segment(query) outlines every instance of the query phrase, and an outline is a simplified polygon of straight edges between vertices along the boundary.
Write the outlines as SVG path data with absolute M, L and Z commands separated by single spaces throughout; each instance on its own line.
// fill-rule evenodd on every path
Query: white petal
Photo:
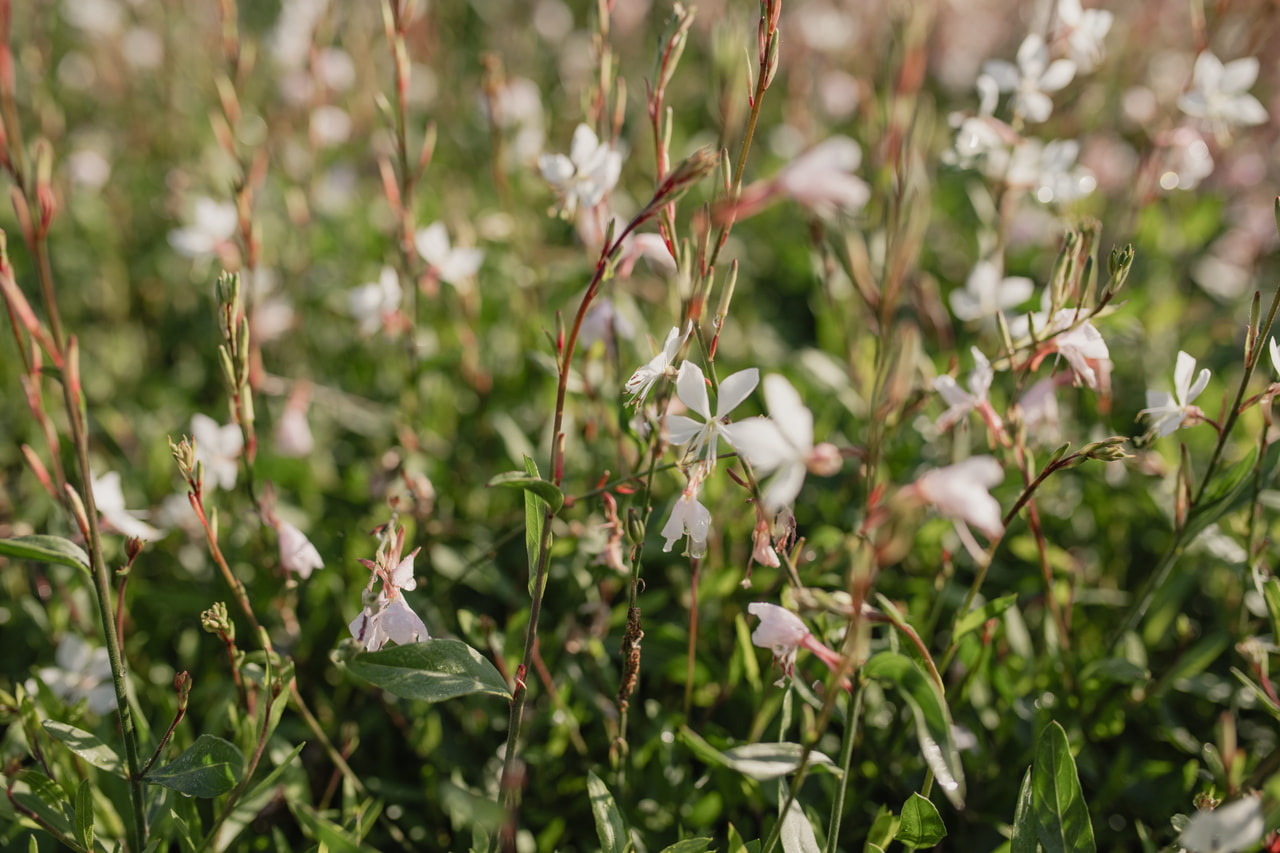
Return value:
M 797 458 L 797 452 L 783 434 L 775 422 L 767 418 L 751 418 L 733 424 L 725 436 L 727 441 L 761 474 L 766 474 L 776 469 L 786 461 Z
M 666 425 L 672 445 L 679 445 L 684 444 L 706 429 L 707 424 L 679 415 L 667 415 L 666 420 Z
M 431 225 L 418 231 L 415 238 L 415 245 L 421 257 L 433 266 L 438 266 L 446 261 L 450 253 L 450 244 L 446 228 L 442 222 L 436 222 Z
M 1221 90 L 1220 83 L 1224 73 L 1224 66 L 1215 55 L 1208 51 L 1204 51 L 1197 58 L 1193 73 L 1193 81 L 1196 87 L 1203 92 L 1217 92 Z
M 716 416 L 717 420 L 726 416 L 752 393 L 759 383 L 759 370 L 753 367 L 734 373 L 720 382 L 717 401 Z
M 999 91 L 1004 92 L 1011 91 L 1017 88 L 1020 80 L 1020 74 L 1015 66 L 1005 60 L 992 60 L 985 63 L 983 67 L 983 73 L 986 78 L 994 81 Z
M 787 440 L 798 450 L 806 453 L 813 448 L 813 414 L 805 407 L 799 394 L 785 377 L 778 374 L 770 374 L 764 381 L 764 397 L 771 417 Z
M 1242 93 L 1248 90 L 1257 80 L 1259 69 L 1259 60 L 1255 57 L 1244 57 L 1225 64 L 1222 70 L 1222 74 L 1219 84 L 1220 91 L 1229 94 Z
M 776 512 L 783 507 L 791 504 L 799 493 L 806 475 L 806 469 L 803 463 L 793 463 L 779 469 L 766 487 L 762 497 L 766 510 L 771 513 Z
M 569 158 L 575 166 L 581 169 L 587 166 L 593 157 L 595 157 L 600 146 L 597 136 L 587 124 L 579 124 L 576 128 L 572 139 Z
M 978 402 L 973 396 L 960 387 L 953 377 L 944 374 L 934 378 L 933 387 L 940 395 L 949 407 L 970 409 Z
M 1246 94 L 1234 97 L 1230 102 L 1230 106 L 1225 112 L 1224 118 L 1234 123 L 1249 126 L 1265 124 L 1269 118 L 1267 111 L 1255 96 Z
M 1050 64 L 1039 80 L 1039 90 L 1048 93 L 1056 92 L 1068 85 L 1074 77 L 1076 72 L 1076 66 L 1072 61 L 1065 59 L 1059 59 Z
M 1196 361 L 1194 357 L 1180 350 L 1176 357 L 1175 376 L 1175 397 L 1180 405 L 1185 405 L 1189 400 L 1188 393 L 1195 368 Z
M 572 178 L 576 170 L 569 158 L 561 154 L 542 154 L 539 159 L 539 169 L 542 176 L 546 181 L 556 187 L 563 185 Z
M 754 630 L 751 638 L 754 645 L 771 650 L 796 648 L 811 633 L 803 621 L 794 613 L 774 604 L 763 602 L 754 602 L 748 605 L 748 613 L 757 617 L 761 620 Z
M 1272 337 L 1269 344 L 1271 358 L 1273 366 L 1273 370 L 1280 376 L 1280 345 L 1278 345 L 1275 337 Z
M 711 420 L 711 412 L 703 372 L 697 365 L 690 361 L 683 362 L 677 375 L 677 394 L 681 401 L 692 411 L 702 415 L 705 420 Z
M 1200 811 L 1193 815 L 1179 836 L 1178 843 L 1192 853 L 1232 853 L 1249 848 L 1261 840 L 1266 825 L 1261 802 L 1257 797 L 1248 796 L 1229 804 L 1223 805 L 1211 811 Z
M 414 576 L 414 558 L 420 549 L 416 549 L 407 556 L 402 559 L 393 572 L 391 580 L 393 585 L 400 589 L 411 590 L 416 589 L 416 580 Z
M 1207 385 L 1210 379 L 1211 373 L 1209 369 L 1203 368 L 1200 372 L 1194 384 L 1192 385 L 1183 401 L 1184 405 L 1189 405 L 1197 398 Z
M 381 613 L 379 620 L 381 629 L 385 632 L 389 639 L 399 645 L 406 645 L 431 638 L 423 621 L 408 605 L 403 596 L 399 596 Z

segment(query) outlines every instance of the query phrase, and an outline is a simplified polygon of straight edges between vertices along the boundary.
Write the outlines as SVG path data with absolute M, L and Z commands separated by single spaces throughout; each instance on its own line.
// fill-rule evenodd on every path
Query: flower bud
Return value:
M 635 507 L 629 507 L 627 515 L 627 532 L 630 543 L 634 546 L 638 546 L 643 544 L 645 538 L 646 530 L 645 525 Z
M 822 442 L 814 446 L 806 461 L 806 467 L 813 474 L 826 477 L 833 476 L 839 473 L 843 466 L 843 455 L 835 445 L 829 442 Z

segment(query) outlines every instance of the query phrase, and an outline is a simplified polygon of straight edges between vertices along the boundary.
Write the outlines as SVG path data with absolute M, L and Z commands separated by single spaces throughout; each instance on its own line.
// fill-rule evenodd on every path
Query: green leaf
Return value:
M 1207 527 L 1216 522 L 1229 512 L 1242 506 L 1252 497 L 1252 480 L 1250 476 L 1254 470 L 1257 453 L 1256 447 L 1249 455 L 1239 461 L 1230 469 L 1217 476 L 1206 489 L 1204 494 L 1188 514 L 1181 541 L 1190 542 Z M 1262 485 L 1266 484 L 1280 460 L 1280 443 L 1274 443 L 1268 448 L 1260 467 L 1265 474 Z
M 679 732 L 679 739 L 702 761 L 710 765 L 723 767 L 743 774 L 758 781 L 779 778 L 794 772 L 799 766 L 803 748 L 799 743 L 767 743 L 747 744 L 722 751 L 717 749 L 686 726 L 682 726 Z M 814 749 L 810 754 L 808 764 L 810 768 L 822 768 L 838 776 L 842 772 L 830 757 Z
M 173 761 L 147 774 L 143 781 L 189 796 L 212 798 L 228 792 L 235 786 L 244 768 L 244 759 L 239 749 L 228 741 L 208 734 L 203 734 L 186 750 Z
M 344 663 L 345 667 L 356 676 L 400 697 L 436 702 L 476 693 L 511 698 L 506 683 L 491 662 L 476 650 L 461 641 L 449 639 L 430 639 L 418 643 L 388 648 L 375 652 L 358 654 Z
M 9 796 L 15 804 L 33 813 L 56 831 L 67 837 L 72 837 L 72 828 L 67 816 L 71 808 L 61 788 L 50 779 L 38 771 L 29 769 L 20 771 L 9 787 Z
M 1130 684 L 1144 681 L 1150 677 L 1150 672 L 1145 668 L 1125 658 L 1117 657 L 1093 662 L 1085 667 L 1080 676 L 1080 681 L 1085 681 L 1091 678 L 1097 678 L 1124 684 Z
M 589 772 L 587 784 L 597 831 L 603 853 L 624 853 L 630 845 L 625 824 L 613 798 L 604 782 L 593 772 Z
M 75 825 L 75 837 L 85 850 L 92 850 L 94 846 L 94 813 L 93 806 L 92 785 L 88 779 L 83 779 L 78 787 L 75 797 L 74 819 Z
M 663 849 L 660 853 L 706 853 L 714 840 L 710 838 L 693 838 L 680 841 L 675 844 Z
M 1260 684 L 1255 681 L 1248 675 L 1236 667 L 1231 667 L 1231 671 L 1239 681 L 1251 690 L 1264 709 L 1273 716 L 1276 720 L 1280 721 L 1280 706 L 1275 703 Z
M 870 853 L 871 847 L 880 850 L 889 845 L 897 832 L 899 821 L 897 817 L 890 809 L 882 805 L 878 810 L 864 846 L 864 853 Z
M 90 569 L 90 559 L 84 550 L 69 540 L 59 537 L 47 535 L 29 535 L 8 539 L 0 539 L 0 555 L 23 559 L 59 564 L 78 569 L 88 573 Z
M 264 804 L 259 800 L 275 786 L 280 777 L 303 749 L 305 741 L 297 745 L 271 772 L 246 792 L 237 802 L 235 808 L 219 828 L 217 835 L 214 840 L 214 850 L 219 851 L 225 850 L 261 810 Z
M 523 489 L 543 500 L 550 506 L 553 513 L 559 511 L 563 504 L 564 498 L 562 491 L 553 483 L 540 477 L 532 460 L 525 455 L 526 472 L 512 471 L 493 476 L 485 486 Z
M 959 618 L 956 623 L 952 642 L 980 627 L 991 619 L 999 616 L 1016 604 L 1017 594 L 1013 593 L 988 602 L 979 608 L 970 611 Z
M 947 834 L 946 828 L 936 807 L 930 800 L 914 792 L 902 807 L 900 823 L 895 838 L 909 849 L 936 846 Z
M 1046 853 L 1095 853 L 1096 849 L 1092 826 L 1065 730 L 1055 721 L 1048 724 L 1040 736 L 1032 770 L 1032 802 L 1037 828 L 1037 837 Z
M 1271 624 L 1273 641 L 1280 642 L 1280 580 L 1273 577 L 1267 580 L 1263 585 L 1262 591 L 1269 615 Z
M 1032 784 L 1032 768 L 1028 768 L 1023 778 L 1016 804 L 1010 846 L 1010 853 L 1038 853 L 1038 844 L 1035 813 L 1033 807 Z
M 364 846 L 345 829 L 321 815 L 313 808 L 306 804 L 286 797 L 286 803 L 307 834 L 319 841 L 333 853 L 364 853 L 370 849 Z
M 762 842 L 758 839 L 746 843 L 731 822 L 727 831 L 728 853 L 759 853 Z
M 48 734 L 65 745 L 74 753 L 92 765 L 122 778 L 127 778 L 122 760 L 115 751 L 92 734 L 76 727 L 56 721 L 46 720 L 41 723 Z
M 821 853 L 812 825 L 797 802 L 793 801 L 783 818 L 780 834 L 781 845 L 785 853 Z
M 947 706 L 930 680 L 916 662 L 906 656 L 892 652 L 882 652 L 872 657 L 863 667 L 863 676 L 885 682 L 897 688 L 913 713 L 923 758 L 948 799 L 958 809 L 963 808 L 965 784 L 959 753 L 953 738 L 951 718 Z

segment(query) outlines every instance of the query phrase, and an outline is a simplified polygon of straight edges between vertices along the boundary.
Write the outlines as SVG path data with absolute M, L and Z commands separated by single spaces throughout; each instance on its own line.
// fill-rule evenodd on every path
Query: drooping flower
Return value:
M 1034 290 L 1034 284 L 1029 278 L 1017 276 L 1004 277 L 1001 265 L 991 260 L 982 260 L 977 263 L 967 278 L 963 288 L 952 291 L 949 300 L 953 312 L 958 319 L 966 321 L 991 321 L 997 313 L 1019 306 L 1029 298 Z
M 283 456 L 298 458 L 307 457 L 314 448 L 314 439 L 308 422 L 307 413 L 310 397 L 310 386 L 306 383 L 299 383 L 291 394 L 285 408 L 274 430 L 274 439 L 277 451 Z
M 1106 390 L 1111 366 L 1108 348 L 1102 336 L 1089 321 L 1079 322 L 1079 311 L 1068 308 L 1057 311 L 1049 321 L 1047 331 L 1053 335 L 1037 352 L 1031 362 L 1032 369 L 1038 367 L 1042 359 L 1055 352 L 1061 355 L 1067 362 L 1077 385 L 1083 384 L 1093 390 Z M 1038 335 L 1045 330 L 1037 329 Z
M 946 374 L 936 377 L 933 383 L 934 390 L 940 394 L 949 407 L 937 421 L 935 425 L 940 432 L 946 431 L 967 416 L 970 411 L 977 409 L 986 422 L 993 435 L 999 436 L 1003 434 L 1003 422 L 988 400 L 988 393 L 994 377 L 994 372 L 989 361 L 976 346 L 971 348 L 975 363 L 968 382 L 969 391 L 961 388 L 954 378 Z
M 220 246 L 230 240 L 238 226 L 238 214 L 234 205 L 228 202 L 218 202 L 206 197 L 200 197 L 194 200 L 190 225 L 170 231 L 167 238 L 170 244 L 178 253 L 191 258 L 203 258 L 213 256 Z
M 660 534 L 667 540 L 663 550 L 668 553 L 678 539 L 687 534 L 688 538 L 685 555 L 695 558 L 704 557 L 711 523 L 711 515 L 709 510 L 697 500 L 699 482 L 696 477 L 689 484 L 673 506 L 669 517 Z
M 621 173 L 622 155 L 612 145 L 601 142 L 591 128 L 585 124 L 579 124 L 574 133 L 569 156 L 558 154 L 542 154 L 539 159 L 539 170 L 558 197 L 561 210 L 567 218 L 573 218 L 579 204 L 589 209 L 601 203 L 608 192 L 616 185 Z
M 400 591 L 416 589 L 413 564 L 418 548 L 401 560 L 405 534 L 404 528 L 400 527 L 395 533 L 384 540 L 373 561 L 359 560 L 373 573 L 362 597 L 362 611 L 348 626 L 352 636 L 368 651 L 377 651 L 389 641 L 404 645 L 431 638 L 424 623 L 406 602 Z M 373 592 L 373 585 L 380 580 L 383 586 L 376 596 Z
M 654 384 L 671 370 L 671 364 L 688 334 L 688 330 L 682 337 L 678 328 L 674 326 L 668 334 L 662 349 L 645 365 L 636 370 L 624 387 L 626 392 L 632 395 L 630 402 L 638 408 L 643 405 L 646 397 Z
M 1238 800 L 1211 810 L 1202 810 L 1193 815 L 1180 834 L 1177 843 L 1191 853 L 1233 853 L 1251 848 L 1262 839 L 1266 827 L 1261 800 L 1254 796 L 1246 796 Z
M 389 266 L 384 266 L 377 282 L 366 283 L 352 289 L 348 295 L 349 312 L 359 325 L 360 332 L 365 335 L 370 335 L 389 323 L 398 311 L 402 296 L 402 292 L 397 271 Z
M 436 222 L 420 230 L 415 235 L 415 245 L 420 255 L 434 270 L 440 280 L 457 287 L 463 286 L 479 269 L 485 253 L 478 248 L 452 248 L 446 227 L 443 222 Z
M 839 452 L 834 446 L 824 443 L 815 447 L 813 441 L 813 417 L 792 385 L 782 375 L 772 374 L 764 379 L 764 395 L 769 414 L 769 418 L 752 418 L 732 425 L 732 444 L 762 476 L 774 473 L 762 496 L 763 505 L 771 514 L 794 501 L 802 485 L 807 470 L 827 477 L 837 472 L 842 462 Z
M 275 525 L 277 532 L 281 567 L 286 571 L 303 579 L 308 579 L 314 569 L 323 568 L 323 561 L 315 547 L 299 529 L 285 521 L 277 520 Z
M 123 494 L 120 473 L 111 470 L 102 476 L 93 479 L 92 486 L 96 507 L 100 515 L 117 531 L 123 535 L 153 542 L 163 537 L 163 532 L 141 520 L 136 513 L 127 510 Z
M 1030 122 L 1039 123 L 1048 119 L 1052 112 L 1052 102 L 1049 96 L 1067 86 L 1075 76 L 1077 66 L 1071 60 L 1061 59 L 1050 62 L 1048 49 L 1042 37 L 1034 33 L 1027 36 L 1018 49 L 1016 65 L 1003 60 L 990 60 L 984 66 L 984 72 L 995 80 L 1000 91 L 1014 93 L 1012 104 L 1013 112 Z
M 1161 438 L 1168 436 L 1184 425 L 1191 426 L 1204 421 L 1203 411 L 1191 403 L 1205 388 L 1211 376 L 1211 371 L 1206 368 L 1202 369 L 1193 384 L 1192 379 L 1195 369 L 1196 359 L 1185 352 L 1179 351 L 1176 362 L 1174 393 L 1150 390 L 1146 392 L 1147 407 L 1139 412 L 1139 416 L 1148 415 L 1151 419 L 1151 431 Z
M 754 602 L 748 605 L 748 612 L 761 620 L 753 632 L 751 638 L 754 645 L 771 650 L 787 676 L 793 675 L 795 661 L 802 643 L 812 634 L 802 620 L 792 612 L 780 606 L 763 602 Z
M 66 633 L 59 643 L 55 655 L 56 667 L 41 668 L 36 675 L 55 695 L 67 702 L 74 703 L 87 698 L 89 710 L 97 714 L 106 713 L 117 707 L 108 650 L 104 647 L 91 648 L 81 637 Z
M 206 483 L 222 489 L 233 489 L 236 483 L 238 474 L 238 459 L 243 449 L 243 435 L 238 424 L 232 423 L 221 425 L 208 416 L 198 413 L 192 416 L 191 429 L 195 447 L 195 459 L 202 463 L 207 474 Z
M 749 368 L 730 375 L 720 383 L 715 414 L 711 413 L 704 375 L 697 365 L 689 361 L 684 361 L 677 376 L 677 395 L 689 410 L 702 416 L 702 422 L 680 415 L 668 415 L 665 422 L 673 445 L 689 444 L 685 455 L 690 458 L 704 457 L 709 466 L 714 466 L 717 455 L 718 437 L 723 436 L 730 445 L 734 446 L 733 427 L 724 423 L 724 418 L 755 389 L 759 381 L 758 368 Z
M 1193 72 L 1192 89 L 1179 97 L 1178 106 L 1188 115 L 1207 120 L 1219 131 L 1234 125 L 1251 126 L 1265 124 L 1268 119 L 1267 111 L 1256 97 L 1247 92 L 1255 84 L 1259 69 L 1259 60 L 1255 57 L 1246 57 L 1224 64 L 1212 52 L 1204 51 L 1197 57 Z
M 1004 532 L 1000 503 L 990 494 L 989 489 L 1003 482 L 1004 474 L 998 461 L 992 456 L 971 457 L 959 463 L 928 471 L 909 487 L 917 497 L 938 509 L 943 515 L 972 525 L 990 538 L 996 538 Z

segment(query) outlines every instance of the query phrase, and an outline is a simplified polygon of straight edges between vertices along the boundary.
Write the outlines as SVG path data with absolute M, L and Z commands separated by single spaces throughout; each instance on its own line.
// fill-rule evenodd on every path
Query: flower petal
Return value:
M 684 361 L 681 366 L 677 376 L 677 394 L 680 400 L 691 410 L 701 415 L 706 421 L 711 421 L 711 413 L 704 375 L 700 367 L 689 361 Z
M 726 416 L 752 393 L 759 384 L 759 370 L 755 367 L 736 372 L 720 382 L 717 401 L 716 416 L 717 420 Z

